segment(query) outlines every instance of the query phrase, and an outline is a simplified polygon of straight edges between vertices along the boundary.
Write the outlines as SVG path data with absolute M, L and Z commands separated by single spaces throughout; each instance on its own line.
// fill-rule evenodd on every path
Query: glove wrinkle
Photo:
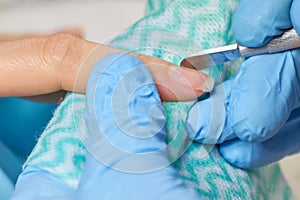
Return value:
M 186 186 L 182 179 L 179 178 L 176 170 L 171 165 L 167 155 L 167 151 L 165 121 L 165 116 L 162 110 L 162 104 L 150 73 L 144 64 L 132 55 L 109 54 L 106 58 L 100 60 L 95 66 L 89 78 L 87 89 L 87 98 L 86 103 L 87 109 L 85 117 L 89 134 L 89 142 L 85 144 L 88 151 L 86 156 L 87 160 L 76 194 L 76 199 L 83 199 L 87 193 L 90 199 L 96 199 L 100 197 L 104 199 L 142 199 L 173 199 L 177 197 L 176 195 L 185 196 L 189 199 L 197 199 L 198 195 L 193 188 Z M 150 195 L 144 196 L 148 188 L 157 188 L 156 190 L 152 190 Z M 116 78 L 111 79 L 112 75 Z M 103 103 L 97 104 L 102 101 Z

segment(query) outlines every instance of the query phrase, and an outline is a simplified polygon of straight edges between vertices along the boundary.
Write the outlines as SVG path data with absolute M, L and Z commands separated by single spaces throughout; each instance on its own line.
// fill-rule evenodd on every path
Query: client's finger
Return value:
M 212 90 L 214 83 L 214 79 L 205 74 L 192 69 L 178 67 L 170 63 L 157 58 L 148 56 L 140 55 L 136 55 L 140 60 L 146 64 L 152 75 L 158 89 L 160 96 L 163 101 L 184 101 L 194 99 L 206 92 L 208 92 Z
M 106 46 L 100 44 L 89 56 L 78 72 L 74 86 L 73 91 L 81 91 L 85 92 L 86 87 L 88 78 L 92 67 L 102 58 L 110 53 L 115 52 L 119 52 L 128 53 L 133 55 L 143 62 L 148 68 L 151 73 L 157 88 L 160 95 L 161 100 L 166 101 L 184 101 L 194 99 L 201 95 L 205 92 L 211 91 L 213 87 L 214 81 L 212 78 L 205 74 L 194 70 L 185 68 L 181 68 L 161 59 L 153 57 L 130 52 L 126 52 L 121 50 Z
M 47 36 L 32 37 L 29 35 L 18 36 L 20 38 L 16 40 L 17 36 L 10 36 L 11 41 L 4 41 L 0 42 L 0 80 L 2 84 L 0 86 L 0 96 L 30 96 L 50 93 L 62 90 L 85 93 L 88 77 L 92 67 L 98 60 L 112 52 L 124 52 L 124 51 L 110 47 L 86 41 L 78 37 L 72 36 L 77 34 L 75 30 L 65 30 L 62 32 L 68 32 L 74 34 L 58 34 Z M 213 79 L 206 75 L 191 69 L 179 68 L 167 62 L 157 58 L 137 54 L 133 54 L 145 63 L 151 72 L 160 94 L 162 100 L 167 101 L 181 101 L 194 99 L 204 93 L 211 90 L 213 86 Z M 7 36 L 5 40 L 9 40 Z M 93 59 L 86 59 L 91 57 Z

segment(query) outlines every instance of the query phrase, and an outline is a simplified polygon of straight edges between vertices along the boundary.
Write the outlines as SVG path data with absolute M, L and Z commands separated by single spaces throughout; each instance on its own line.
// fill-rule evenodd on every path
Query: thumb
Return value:
M 300 0 L 293 0 L 293 3 L 291 9 L 291 20 L 294 28 L 297 30 L 298 34 L 300 34 L 300 11 L 299 13 L 300 5 Z
M 256 47 L 261 46 L 265 44 L 275 36 L 282 34 L 284 30 L 292 26 L 290 19 L 290 10 L 293 0 L 278 0 L 275 2 L 272 0 L 241 0 L 233 21 L 233 31 L 235 38 L 239 44 L 249 47 Z M 299 7 L 296 11 L 299 12 Z
M 122 171 L 143 172 L 159 168 L 163 165 L 169 164 L 166 158 L 165 129 L 165 118 L 158 92 L 153 81 L 150 73 L 145 65 L 136 57 L 129 54 L 114 53 L 106 56 L 97 62 L 90 75 L 87 88 L 87 108 L 85 117 L 89 133 L 86 146 L 90 153 L 103 163 Z

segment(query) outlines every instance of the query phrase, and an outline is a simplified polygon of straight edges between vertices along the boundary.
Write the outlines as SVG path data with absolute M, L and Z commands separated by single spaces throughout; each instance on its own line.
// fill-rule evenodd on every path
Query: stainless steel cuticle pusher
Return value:
M 207 67 L 213 66 L 237 59 L 241 57 L 246 58 L 256 55 L 278 53 L 284 51 L 293 49 L 300 48 L 300 35 L 298 35 L 295 29 L 290 29 L 286 31 L 280 36 L 276 37 L 264 46 L 256 48 L 249 48 L 236 44 L 209 49 L 201 51 L 190 56 L 182 60 L 181 66 L 195 69 L 200 70 Z

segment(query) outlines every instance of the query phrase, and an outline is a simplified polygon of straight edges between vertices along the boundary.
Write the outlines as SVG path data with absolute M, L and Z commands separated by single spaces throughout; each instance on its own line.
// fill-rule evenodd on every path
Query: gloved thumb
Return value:
M 217 85 L 214 89 L 210 94 L 210 98 L 207 98 L 197 102 L 192 106 L 189 112 L 187 119 L 187 128 L 188 134 L 191 139 L 201 143 L 210 144 L 215 144 L 224 142 L 224 141 L 232 139 L 236 137 L 234 133 L 231 129 L 231 124 L 228 123 L 229 113 L 228 107 L 230 99 L 231 94 L 231 90 L 232 84 L 234 80 L 230 79 L 221 84 Z
M 155 159 L 159 164 L 160 156 L 165 163 L 166 146 L 165 141 L 165 117 L 162 108 L 162 104 L 154 82 L 148 69 L 141 61 L 134 56 L 128 54 L 118 53 L 112 53 L 99 60 L 90 74 L 87 89 L 87 98 L 85 119 L 88 127 L 88 135 L 86 145 L 87 150 L 100 161 L 106 165 L 116 168 L 123 171 L 140 171 L 151 170 L 153 165 L 141 161 L 150 161 L 149 157 L 159 157 Z M 140 164 L 132 164 L 136 162 Z
M 291 14 L 290 15 L 293 27 L 297 30 L 298 34 L 300 34 L 300 11 L 299 13 L 300 7 L 300 0 L 293 0 L 293 2 L 291 8 L 291 12 L 290 10 Z
M 172 199 L 183 196 L 189 199 L 193 199 L 197 198 L 197 194 L 190 188 L 184 185 L 183 181 L 177 177 L 177 173 L 170 164 L 167 154 L 167 145 L 165 141 L 166 132 L 165 127 L 165 118 L 158 92 L 153 81 L 150 73 L 147 68 L 140 60 L 133 56 L 128 54 L 112 53 L 100 60 L 95 66 L 89 78 L 87 89 L 86 112 L 85 118 L 88 129 L 88 138 L 85 144 L 88 151 L 87 160 L 80 184 L 77 190 L 76 197 L 80 199 L 86 199 L 88 194 L 88 199 L 99 199 L 99 195 L 104 199 Z M 152 188 L 156 188 L 159 184 L 161 189 L 153 191 L 144 197 L 145 192 Z
M 293 0 L 277 0 L 275 4 L 273 0 L 241 0 L 238 8 L 235 14 L 233 22 L 233 31 L 235 38 L 239 44 L 249 47 L 257 47 L 261 46 L 265 44 L 269 41 L 275 36 L 282 34 L 285 29 L 291 28 L 292 25 L 290 19 L 290 10 Z M 294 11 L 299 13 L 299 7 Z M 299 18 L 296 19 L 299 21 Z

